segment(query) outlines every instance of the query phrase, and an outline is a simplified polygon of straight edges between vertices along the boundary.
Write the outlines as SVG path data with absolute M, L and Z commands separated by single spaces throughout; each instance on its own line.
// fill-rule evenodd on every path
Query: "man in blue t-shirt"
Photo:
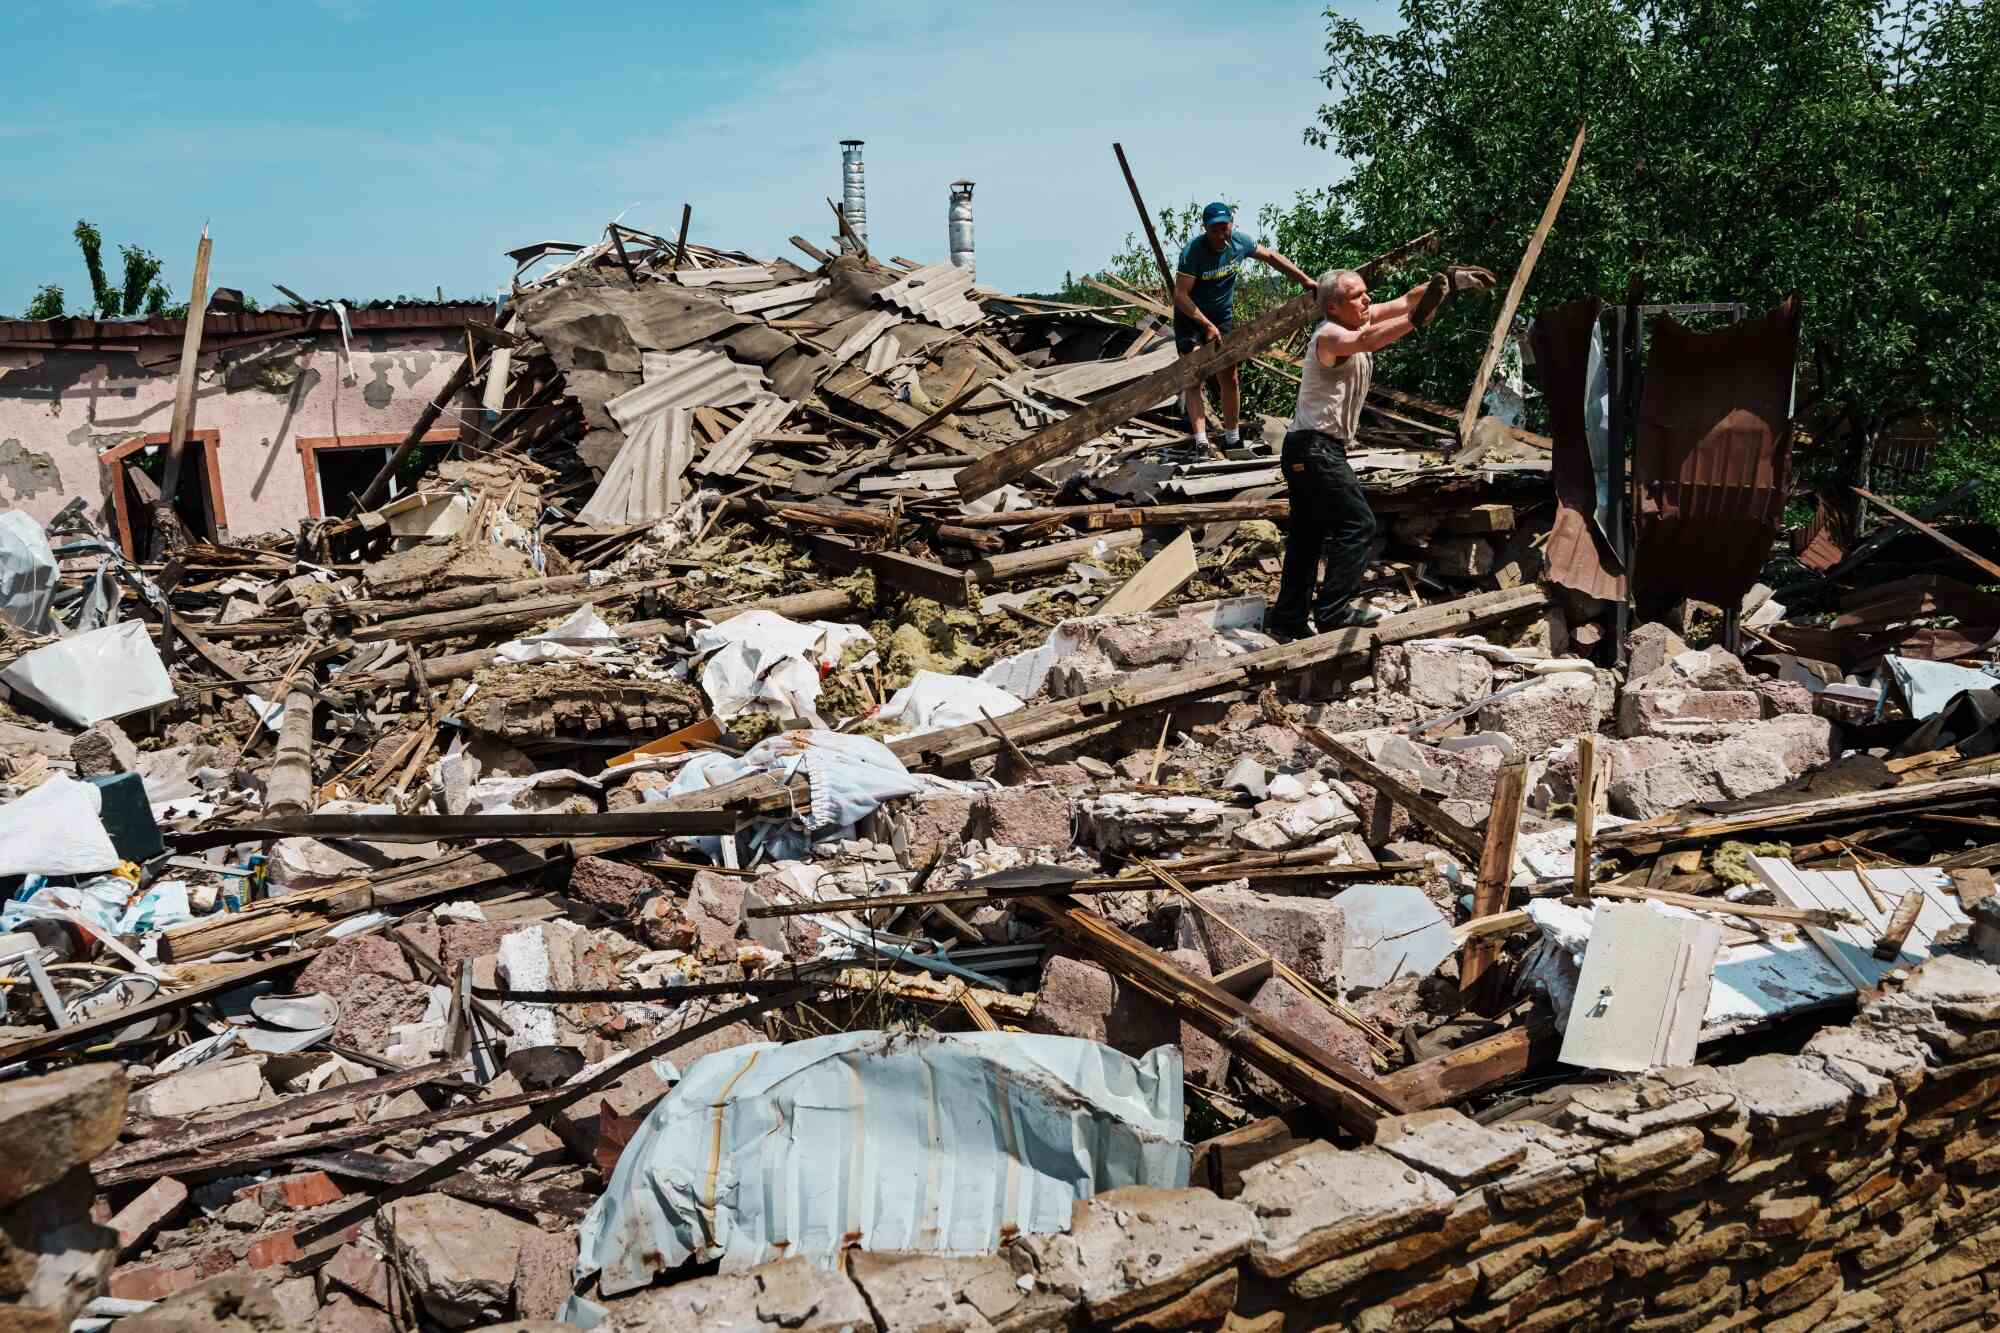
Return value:
M 1245 258 L 1254 258 L 1286 274 L 1310 292 L 1316 283 L 1289 259 L 1234 230 L 1232 209 L 1223 202 L 1212 202 L 1202 212 L 1203 232 L 1191 239 L 1180 255 L 1175 279 L 1174 326 L 1177 350 L 1183 357 L 1202 343 L 1218 339 L 1233 327 L 1233 304 L 1238 273 Z M 1240 383 L 1237 365 L 1232 364 L 1215 375 L 1220 397 L 1225 448 L 1240 445 Z M 1198 382 L 1185 392 L 1185 410 L 1198 452 L 1208 453 L 1203 386 Z

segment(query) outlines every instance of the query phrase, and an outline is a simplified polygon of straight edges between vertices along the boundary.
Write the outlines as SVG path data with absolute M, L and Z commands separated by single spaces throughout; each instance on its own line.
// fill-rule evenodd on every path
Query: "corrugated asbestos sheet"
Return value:
M 606 409 L 620 427 L 631 433 L 639 422 L 669 408 L 731 405 L 748 402 L 770 388 L 762 372 L 754 367 L 742 365 L 719 351 L 645 353 L 642 358 L 645 383 L 605 402 Z
M 1622 602 L 1626 595 L 1626 578 L 1609 535 L 1597 522 L 1597 476 L 1586 425 L 1586 399 L 1589 389 L 1592 341 L 1603 302 L 1593 297 L 1572 301 L 1540 313 L 1529 335 L 1536 370 L 1548 405 L 1552 441 L 1551 470 L 1559 506 L 1545 550 L 1548 579 L 1592 598 Z
M 579 513 L 579 520 L 588 524 L 625 525 L 664 519 L 682 499 L 683 477 L 691 455 L 691 410 L 684 407 L 659 412 L 646 419 L 630 434 L 589 501 Z
M 836 366 L 844 364 L 864 351 L 872 352 L 890 329 L 903 322 L 902 317 L 887 311 L 871 315 L 833 351 L 833 361 Z M 892 345 L 893 354 L 900 355 L 900 350 Z
M 1133 358 L 1081 362 L 1030 373 L 1027 387 L 1032 390 L 1070 399 L 1083 399 L 1154 373 L 1172 364 L 1178 355 L 1173 342 L 1164 342 L 1160 347 Z
M 769 290 L 726 298 L 724 304 L 733 311 L 740 314 L 770 311 L 777 307 L 805 304 L 813 300 L 831 286 L 827 279 L 817 279 L 773 288 Z
M 681 269 L 674 274 L 675 280 L 685 287 L 726 286 L 745 286 L 774 281 L 774 275 L 769 269 L 761 266 L 740 266 L 724 268 L 700 269 Z
M 1664 314 L 1654 319 L 1633 464 L 1637 492 L 1635 548 L 1630 572 L 1640 613 L 1652 619 L 1689 597 L 1726 608 L 1738 606 L 1768 557 L 1786 497 L 1791 468 L 1789 415 L 1802 300 L 1794 294 L 1765 316 L 1710 333 L 1694 332 Z
M 733 476 L 751 456 L 757 435 L 775 431 L 790 413 L 795 404 L 775 395 L 764 395 L 756 400 L 746 409 L 744 417 L 723 439 L 714 444 L 694 466 L 696 472 L 711 476 Z
M 983 318 L 982 308 L 968 296 L 974 278 L 970 271 L 945 263 L 920 268 L 878 292 L 877 298 L 919 317 L 947 328 L 967 327 Z

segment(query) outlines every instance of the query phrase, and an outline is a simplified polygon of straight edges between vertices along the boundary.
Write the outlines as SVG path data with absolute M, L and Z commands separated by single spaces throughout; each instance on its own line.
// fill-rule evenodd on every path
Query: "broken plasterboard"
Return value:
M 1715 920 L 1670 915 L 1649 903 L 1597 903 L 1559 1058 L 1566 1065 L 1629 1072 L 1692 1064 L 1707 1008 L 1722 930 Z

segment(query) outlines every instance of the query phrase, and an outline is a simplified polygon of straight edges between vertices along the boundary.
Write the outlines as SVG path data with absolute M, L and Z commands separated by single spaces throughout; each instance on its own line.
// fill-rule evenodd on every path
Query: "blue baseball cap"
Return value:
M 1201 220 L 1204 227 L 1233 221 L 1233 210 L 1225 203 L 1217 201 L 1207 204 L 1202 213 Z

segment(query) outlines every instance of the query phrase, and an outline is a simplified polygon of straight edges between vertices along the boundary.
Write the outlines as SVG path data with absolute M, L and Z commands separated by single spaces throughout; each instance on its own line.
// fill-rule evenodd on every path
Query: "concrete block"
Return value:
M 971 820 L 975 836 L 1019 848 L 1039 848 L 1068 849 L 1073 843 L 1072 817 L 1069 794 L 1053 786 L 1006 787 L 982 794 L 974 808 Z
M 9 1205 L 51 1185 L 74 1168 L 91 1160 L 114 1143 L 125 1118 L 129 1083 L 120 1066 L 108 1063 L 78 1065 L 49 1074 L 0 1082 L 0 1206 Z
M 199 1112 L 241 1106 L 258 1101 L 269 1091 L 262 1073 L 261 1059 L 255 1057 L 241 1057 L 182 1070 L 132 1095 L 129 1103 L 135 1115 L 165 1118 L 182 1118 Z
M 1597 682 L 1592 672 L 1563 672 L 1546 677 L 1520 692 L 1492 701 L 1478 712 L 1480 731 L 1506 733 L 1525 754 L 1539 755 L 1576 736 L 1595 732 L 1601 719 Z
M 603 1333 L 662 1333 L 666 1330 L 714 1330 L 720 1331 L 783 1329 L 790 1333 L 857 1333 L 877 1326 L 860 1291 L 845 1274 L 821 1270 L 802 1257 L 773 1262 L 749 1271 L 703 1277 L 664 1287 L 652 1287 L 603 1301 L 608 1314 L 596 1327 Z
M 1358 829 L 1361 822 L 1359 816 L 1341 794 L 1331 793 L 1291 802 L 1280 810 L 1253 820 L 1236 829 L 1231 836 L 1236 844 L 1260 850 L 1282 850 L 1318 843 L 1337 834 Z
M 1175 849 L 1191 841 L 1217 841 L 1250 819 L 1247 811 L 1222 802 L 1194 796 L 1152 796 L 1133 793 L 1112 793 L 1080 799 L 1076 804 L 1076 844 L 1099 851 L 1150 853 Z
M 1456 1193 L 1438 1179 L 1377 1148 L 1345 1149 L 1317 1140 L 1244 1172 L 1240 1202 L 1256 1215 L 1261 1231 L 1250 1247 L 1251 1266 L 1266 1277 L 1281 1277 L 1441 1221 L 1457 1201 Z
M 1377 652 L 1376 677 L 1379 691 L 1404 694 L 1428 711 L 1448 711 L 1475 702 L 1493 692 L 1494 669 L 1490 661 L 1481 654 L 1461 649 L 1410 645 L 1385 645 Z
M 1346 936 L 1344 913 L 1335 901 L 1261 893 L 1249 889 L 1223 885 L 1195 890 L 1194 899 L 1268 953 L 1317 985 L 1338 987 Z M 1235 934 L 1191 908 L 1180 914 L 1177 943 L 1181 947 L 1205 951 L 1219 973 L 1255 960 L 1262 955 Z
M 1170 1010 L 1095 963 L 1064 954 L 1050 954 L 1044 964 L 1029 1025 L 1040 1031 L 1101 1042 L 1136 1058 L 1161 1045 L 1178 1044 L 1182 1049 L 1185 1077 L 1198 1086 L 1217 1090 L 1223 1086 L 1231 1060 L 1228 1048 L 1176 1018 Z M 1177 950 L 1168 955 L 1179 967 L 1205 978 L 1210 969 L 1199 951 Z
M 1038 1283 L 1081 1301 L 1090 1321 L 1108 1321 L 1174 1298 L 1234 1263 L 1250 1249 L 1258 1230 L 1250 1209 L 1203 1190 L 1125 1186 L 1075 1203 L 1068 1234 L 1024 1236 L 1015 1248 L 1034 1265 Z
M 393 1202 L 379 1215 L 392 1260 L 415 1300 L 434 1321 L 447 1328 L 473 1328 L 505 1318 L 512 1312 L 512 1294 L 521 1248 L 540 1235 L 539 1229 L 503 1212 L 439 1194 L 423 1194 Z
M 1690 732 L 1706 734 L 1721 724 L 1759 721 L 1765 716 L 1762 697 L 1754 690 L 1705 690 L 1671 687 L 1650 687 L 1626 690 L 1619 699 L 1618 729 L 1622 736 L 1684 734 Z
M 1386 1119 L 1377 1126 L 1375 1146 L 1414 1167 L 1431 1172 L 1460 1190 L 1500 1175 L 1521 1162 L 1527 1154 L 1527 1145 L 1473 1122 L 1455 1109 L 1443 1108 Z

